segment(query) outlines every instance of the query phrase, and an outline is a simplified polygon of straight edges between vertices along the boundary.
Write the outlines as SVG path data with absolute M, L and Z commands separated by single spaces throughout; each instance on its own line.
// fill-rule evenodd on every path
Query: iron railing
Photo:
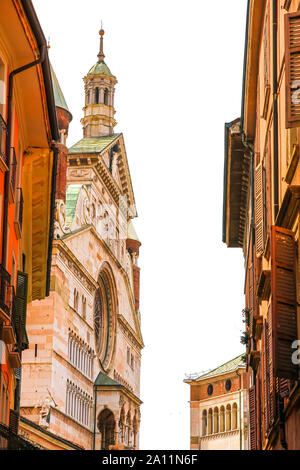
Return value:
M 29 442 L 19 435 L 15 434 L 9 427 L 5 425 L 0 423 L 0 450 L 38 450 L 40 449 Z
M 3 266 L 4 265 L 0 265 L 0 308 L 4 311 L 6 315 L 10 317 L 10 275 Z
M 7 127 L 5 122 L 1 114 L 0 115 L 0 155 L 4 161 L 7 166 L 8 166 L 8 156 L 6 155 L 5 144 L 6 146 L 6 141 Z
M 22 188 L 17 188 L 17 194 L 16 211 L 16 215 L 15 220 L 19 223 L 20 231 L 21 233 L 22 231 L 23 213 L 23 204 L 24 204 Z
M 16 188 L 16 184 L 17 166 L 17 161 L 16 157 L 15 148 L 13 147 L 11 147 L 11 151 L 10 170 L 10 180 L 11 190 L 14 197 L 15 194 Z

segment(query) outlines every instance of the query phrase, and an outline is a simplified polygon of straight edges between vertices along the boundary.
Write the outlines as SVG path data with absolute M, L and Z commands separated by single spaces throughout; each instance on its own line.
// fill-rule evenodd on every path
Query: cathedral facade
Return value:
M 131 220 L 137 216 L 123 134 L 114 132 L 115 125 L 114 92 L 117 81 L 104 61 L 103 44 L 103 30 L 101 30 L 98 60 L 84 78 L 85 103 L 82 121 L 83 138 L 68 150 L 66 144 L 69 124 L 72 118 L 53 70 L 52 75 L 58 121 L 61 138 L 61 147 L 57 164 L 56 205 L 52 259 L 50 296 L 42 301 L 34 301 L 27 307 L 27 331 L 30 348 L 24 352 L 21 403 L 21 428 L 28 439 L 45 448 L 57 448 L 56 436 L 63 443 L 70 442 L 83 449 L 139 449 L 140 409 L 140 372 L 142 343 L 139 304 L 139 273 L 138 261 L 140 244 Z

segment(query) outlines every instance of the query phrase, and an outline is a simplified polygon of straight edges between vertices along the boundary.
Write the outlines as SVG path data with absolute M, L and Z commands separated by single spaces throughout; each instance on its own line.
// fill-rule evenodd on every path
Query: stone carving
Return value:
M 48 428 L 50 423 L 50 421 L 51 401 L 52 401 L 50 397 L 48 395 L 44 400 L 42 404 L 41 409 L 39 415 L 39 424 L 41 427 Z

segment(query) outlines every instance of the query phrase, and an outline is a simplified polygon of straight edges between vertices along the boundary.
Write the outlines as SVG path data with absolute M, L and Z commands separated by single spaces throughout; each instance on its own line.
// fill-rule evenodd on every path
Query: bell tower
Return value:
M 81 120 L 83 127 L 83 137 L 100 137 L 113 135 L 116 122 L 114 118 L 115 111 L 114 106 L 114 92 L 117 81 L 104 61 L 105 56 L 103 50 L 103 41 L 104 31 L 102 27 L 99 33 L 100 37 L 100 50 L 98 56 L 98 62 L 92 67 L 84 78 L 85 88 L 85 97 L 84 116 Z

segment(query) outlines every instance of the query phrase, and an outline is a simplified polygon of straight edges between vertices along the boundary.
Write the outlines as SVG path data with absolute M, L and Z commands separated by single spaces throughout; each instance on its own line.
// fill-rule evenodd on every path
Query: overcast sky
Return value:
M 105 30 L 104 43 L 105 61 L 118 80 L 115 99 L 117 125 L 116 132 L 123 132 L 128 156 L 139 217 L 134 223 L 142 244 L 140 260 L 141 271 L 141 304 L 142 328 L 145 345 L 142 361 L 141 396 L 143 401 L 140 448 L 145 449 L 189 449 L 189 386 L 183 383 L 186 374 L 214 368 L 243 352 L 240 340 L 242 321 L 244 272 L 242 252 L 238 249 L 228 249 L 222 242 L 223 168 L 224 162 L 224 123 L 240 117 L 244 42 L 246 14 L 246 0 L 142 0 L 50 0 L 33 0 L 46 37 L 50 36 L 50 57 L 73 118 L 69 135 L 69 147 L 83 137 L 80 120 L 84 103 L 83 77 L 97 60 L 101 19 Z

